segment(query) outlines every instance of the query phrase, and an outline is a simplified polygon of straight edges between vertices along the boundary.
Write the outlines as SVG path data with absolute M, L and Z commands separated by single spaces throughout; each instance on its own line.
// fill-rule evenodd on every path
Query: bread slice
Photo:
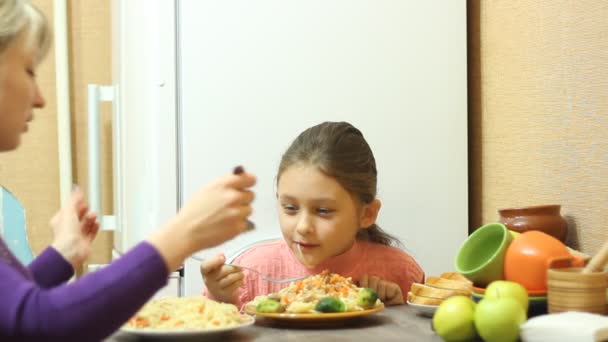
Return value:
M 468 283 L 472 286 L 473 284 L 474 283 L 463 275 L 457 272 L 445 272 L 440 275 L 440 278 L 448 279 L 453 280 L 461 281 L 467 283 Z
M 472 290 L 472 285 L 469 281 L 469 283 L 457 280 L 441 278 L 442 277 L 435 277 L 431 276 L 426 279 L 426 285 L 444 289 L 460 290 L 461 291 L 467 292 L 470 297 Z
M 407 299 L 408 303 L 418 304 L 425 305 L 440 305 L 443 300 L 443 299 L 434 298 L 415 295 L 410 290 L 407 295 Z
M 471 296 L 471 292 L 458 289 L 448 289 L 430 286 L 425 284 L 413 283 L 410 292 L 418 296 L 430 297 L 440 299 L 445 299 L 452 296 L 460 295 L 467 296 Z

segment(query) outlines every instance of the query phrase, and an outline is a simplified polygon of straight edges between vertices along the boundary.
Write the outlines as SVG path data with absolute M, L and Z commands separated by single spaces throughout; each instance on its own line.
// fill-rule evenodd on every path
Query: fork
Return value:
M 263 279 L 270 282 L 277 283 L 287 283 L 303 279 L 308 277 L 307 275 L 280 279 L 272 278 L 266 275 L 255 269 L 248 267 L 235 264 L 227 263 L 225 265 L 231 266 L 243 269 L 246 269 L 253 272 L 257 274 Z

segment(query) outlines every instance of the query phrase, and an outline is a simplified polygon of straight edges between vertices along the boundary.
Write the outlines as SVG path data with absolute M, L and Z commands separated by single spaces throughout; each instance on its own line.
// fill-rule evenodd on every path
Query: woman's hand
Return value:
M 225 257 L 222 253 L 205 260 L 201 263 L 200 270 L 205 284 L 212 298 L 221 302 L 230 303 L 234 304 L 235 300 L 234 296 L 238 288 L 242 286 L 244 276 L 242 270 L 233 266 L 224 265 L 225 261 Z
M 359 287 L 367 287 L 372 289 L 376 291 L 380 300 L 387 306 L 392 305 L 396 305 L 405 304 L 402 293 L 401 288 L 398 284 L 388 281 L 382 279 L 378 277 L 369 275 L 363 275 L 359 281 Z
M 253 175 L 246 173 L 238 175 L 229 174 L 214 181 L 193 195 L 178 213 L 176 220 L 190 228 L 190 233 L 196 244 L 194 251 L 214 246 L 234 237 L 243 231 L 247 226 L 246 220 L 252 212 L 251 202 L 255 199 L 252 191 L 245 189 L 254 185 L 256 180 Z
M 80 267 L 83 263 L 90 255 L 92 248 L 92 243 L 97 235 L 99 228 L 99 224 L 97 220 L 97 214 L 89 211 L 89 207 L 84 198 L 84 194 L 79 188 L 75 188 L 71 193 L 69 198 L 65 204 L 53 217 L 50 221 L 50 225 L 53 231 L 54 239 L 51 245 L 76 269 Z
M 185 258 L 199 250 L 217 245 L 238 235 L 247 227 L 247 219 L 252 211 L 251 203 L 254 198 L 253 192 L 247 189 L 255 184 L 256 178 L 252 174 L 242 173 L 237 175 L 229 174 L 215 180 L 194 194 L 190 200 L 179 210 L 178 214 L 164 226 L 149 237 L 147 241 L 157 249 L 167 264 L 169 271 L 173 271 L 182 263 Z

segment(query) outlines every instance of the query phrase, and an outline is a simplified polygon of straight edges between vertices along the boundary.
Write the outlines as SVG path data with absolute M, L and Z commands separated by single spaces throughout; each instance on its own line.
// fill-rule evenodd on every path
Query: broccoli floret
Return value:
M 316 311 L 325 313 L 338 312 L 344 312 L 346 308 L 344 302 L 337 298 L 333 297 L 326 297 L 318 302 L 315 308 Z
M 275 300 L 270 299 L 266 299 L 257 304 L 256 309 L 257 312 L 268 313 L 276 313 L 283 312 L 284 308 L 281 304 L 281 303 Z
M 374 307 L 378 298 L 376 291 L 370 288 L 363 288 L 359 290 L 357 297 L 357 304 L 363 308 L 369 308 Z

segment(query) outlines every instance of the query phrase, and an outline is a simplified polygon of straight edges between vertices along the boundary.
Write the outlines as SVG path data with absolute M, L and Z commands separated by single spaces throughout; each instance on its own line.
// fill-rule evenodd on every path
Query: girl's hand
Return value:
M 376 291 L 380 300 L 388 306 L 391 305 L 396 305 L 405 304 L 402 293 L 401 288 L 398 284 L 388 281 L 382 279 L 378 277 L 369 275 L 363 275 L 359 281 L 359 287 L 367 287 L 372 289 Z
M 235 301 L 234 295 L 235 295 L 237 289 L 243 285 L 243 271 L 237 267 L 224 265 L 225 261 L 225 257 L 222 253 L 205 260 L 201 263 L 200 270 L 205 284 L 211 296 L 216 300 L 227 303 L 234 303 Z
M 50 221 L 50 225 L 53 231 L 54 239 L 51 245 L 76 269 L 80 267 L 86 259 L 90 256 L 92 248 L 92 244 L 99 230 L 99 224 L 97 220 L 97 214 L 89 211 L 89 207 L 84 198 L 84 194 L 79 188 L 75 188 L 72 192 L 64 207 L 57 212 Z

